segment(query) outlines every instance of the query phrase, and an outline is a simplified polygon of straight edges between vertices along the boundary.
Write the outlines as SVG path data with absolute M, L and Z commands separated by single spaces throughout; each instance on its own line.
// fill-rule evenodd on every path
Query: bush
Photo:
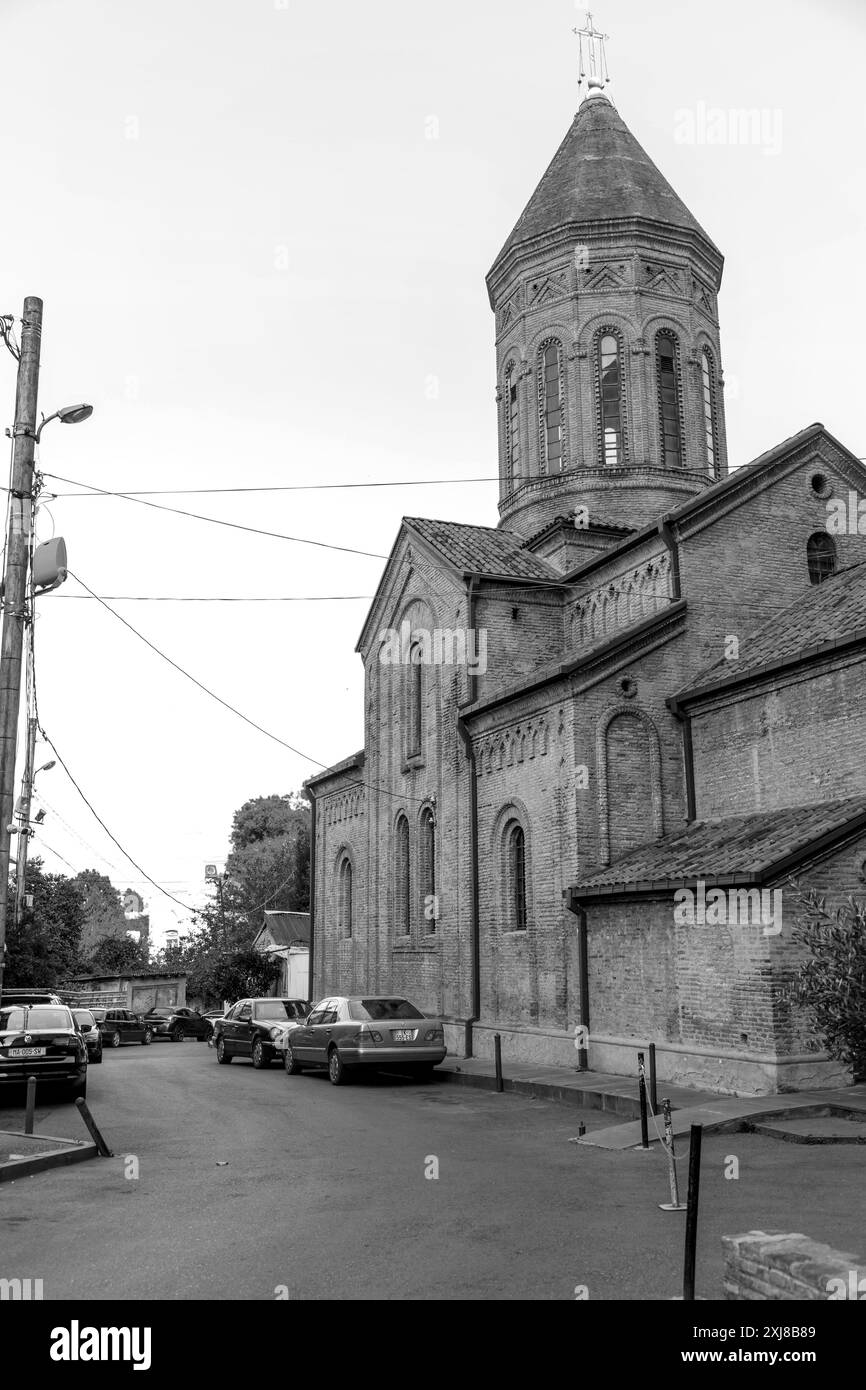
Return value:
M 809 1014 L 830 1056 L 862 1072 L 866 1066 L 866 903 L 851 898 L 833 913 L 826 910 L 825 899 L 812 892 L 802 899 L 804 907 L 793 934 L 793 940 L 808 952 L 793 981 L 792 996 Z

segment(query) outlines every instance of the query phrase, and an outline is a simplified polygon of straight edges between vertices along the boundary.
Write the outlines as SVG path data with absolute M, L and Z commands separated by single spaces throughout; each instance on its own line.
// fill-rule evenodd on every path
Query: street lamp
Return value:
M 42 421 L 35 433 L 35 441 L 39 443 L 42 431 L 48 423 L 55 419 L 59 419 L 63 424 L 76 424 L 89 418 L 93 412 L 93 406 L 85 403 L 63 407 L 47 417 L 43 417 Z

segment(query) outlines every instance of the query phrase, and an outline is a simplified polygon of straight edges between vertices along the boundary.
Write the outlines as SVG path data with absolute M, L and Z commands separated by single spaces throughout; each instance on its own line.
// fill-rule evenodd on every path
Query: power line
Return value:
M 237 716 L 252 727 L 305 761 L 323 769 L 326 765 L 295 747 L 263 727 L 223 699 L 183 668 L 129 623 L 106 602 L 93 593 L 80 577 L 69 570 L 69 575 L 77 580 L 92 598 L 96 600 L 121 623 L 159 656 L 211 698 Z
M 160 596 L 150 595 L 57 595 L 61 601 L 96 601 L 199 603 L 277 603 L 303 602 L 372 601 L 374 595 L 312 595 L 290 596 L 194 596 L 168 595 Z
M 288 535 L 196 513 L 182 509 L 148 501 L 141 497 L 118 492 L 113 493 L 86 483 L 79 483 L 78 486 L 88 488 L 95 494 L 116 497 L 150 508 L 253 534 L 329 550 L 385 560 L 387 556 L 383 554 L 311 539 Z M 51 477 L 66 482 L 75 481 L 53 474 L 44 474 L 45 477 Z
M 132 498 L 147 496 L 186 495 L 198 495 L 278 493 L 282 492 L 385 488 L 487 483 L 500 481 L 497 476 L 469 478 L 404 479 L 393 481 L 352 482 L 293 485 L 262 485 L 239 487 L 141 489 L 109 490 L 98 489 L 98 495 Z M 59 492 L 56 497 L 86 497 L 92 495 L 85 492 Z M 59 481 L 69 482 L 79 487 L 90 486 L 52 474 L 43 474 Z

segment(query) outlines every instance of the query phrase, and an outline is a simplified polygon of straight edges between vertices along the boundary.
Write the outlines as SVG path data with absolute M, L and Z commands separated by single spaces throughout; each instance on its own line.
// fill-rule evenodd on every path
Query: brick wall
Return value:
M 835 1250 L 798 1233 L 750 1231 L 746 1234 L 722 1237 L 725 1264 L 724 1284 L 725 1300 L 772 1301 L 834 1301 L 866 1299 L 866 1265 L 856 1256 Z M 804 1341 L 804 1350 L 810 1344 Z

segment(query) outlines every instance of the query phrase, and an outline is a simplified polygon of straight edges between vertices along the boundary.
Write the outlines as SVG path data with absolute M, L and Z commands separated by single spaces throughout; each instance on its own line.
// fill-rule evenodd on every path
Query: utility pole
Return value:
M 0 990 L 2 986 L 9 896 L 10 826 L 13 818 L 16 744 L 20 705 L 23 641 L 27 612 L 29 554 L 32 522 L 32 500 L 43 304 L 40 298 L 27 297 L 24 303 L 13 434 L 13 466 L 4 590 L 4 607 L 0 656 Z
M 34 774 L 35 749 L 37 726 L 36 718 L 31 716 L 28 721 L 28 735 L 19 819 L 19 836 L 17 849 L 15 906 L 13 922 L 16 927 L 20 925 L 24 900 L 26 872 L 29 845 L 30 827 L 30 814 Z

